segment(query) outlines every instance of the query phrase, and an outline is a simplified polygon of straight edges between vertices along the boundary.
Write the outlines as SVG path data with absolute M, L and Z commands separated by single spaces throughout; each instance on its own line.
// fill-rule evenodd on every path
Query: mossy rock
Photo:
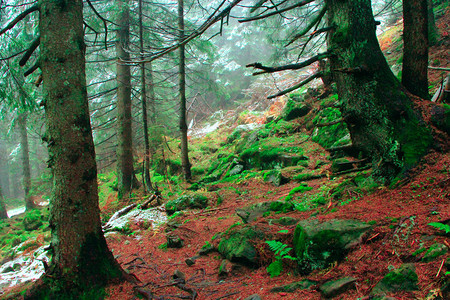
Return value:
M 27 212 L 22 222 L 24 229 L 28 231 L 32 231 L 37 229 L 41 226 L 43 225 L 42 216 L 41 212 L 37 209 L 30 210 L 32 211 Z
M 264 173 L 263 178 L 265 182 L 269 182 L 276 186 L 280 186 L 289 182 L 289 178 L 286 177 L 282 175 L 281 171 L 277 169 L 274 169 Z
M 319 289 L 322 295 L 326 298 L 331 298 L 336 296 L 350 289 L 354 289 L 356 287 L 355 282 L 356 284 L 356 278 L 350 277 L 344 277 L 346 278 L 341 278 L 336 280 L 332 280 L 328 281 L 319 287 Z
M 391 292 L 406 291 L 410 291 L 417 290 L 418 277 L 415 271 L 415 268 L 413 264 L 405 264 L 399 268 L 388 273 L 384 277 L 374 288 L 371 293 L 375 295 L 384 295 Z
M 285 226 L 293 225 L 298 223 L 299 219 L 298 219 L 291 217 L 281 217 L 281 218 L 273 220 L 271 220 L 271 223 L 278 224 Z
M 295 101 L 294 99 L 290 98 L 287 102 L 285 107 L 282 113 L 282 118 L 286 121 L 290 121 L 304 116 L 309 113 L 310 109 L 312 108 L 308 105 L 302 102 Z
M 292 293 L 298 290 L 308 289 L 313 286 L 317 284 L 317 282 L 310 280 L 307 279 L 285 285 L 281 286 L 278 286 L 271 289 L 270 292 L 276 293 L 279 292 L 283 292 Z
M 294 250 L 298 260 L 299 271 L 304 274 L 309 274 L 312 270 L 325 268 L 337 261 L 342 261 L 350 249 L 360 243 L 364 235 L 370 230 L 371 226 L 363 222 L 355 220 L 340 220 L 336 219 L 321 223 L 317 220 L 308 220 L 300 221 L 297 226 L 294 233 Z
M 208 207 L 208 198 L 204 194 L 200 193 L 194 193 L 192 194 L 184 195 L 174 200 L 168 201 L 165 206 L 167 214 L 171 215 L 178 211 L 186 209 L 200 209 Z
M 247 207 L 241 208 L 236 210 L 237 215 L 242 219 L 244 223 L 248 223 L 254 221 L 258 218 L 265 215 L 266 213 L 274 211 L 275 212 L 288 212 L 294 210 L 294 205 L 288 202 L 280 201 L 271 201 L 267 202 L 261 202 Z
M 239 228 L 233 229 L 230 233 L 222 237 L 218 247 L 218 252 L 231 262 L 241 263 L 242 264 L 251 267 L 258 267 L 258 253 L 255 247 L 256 241 L 263 241 L 272 238 L 267 236 L 261 230 L 254 226 L 246 226 Z
M 422 261 L 426 262 L 430 262 L 434 260 L 438 257 L 444 255 L 448 252 L 448 248 L 446 245 L 439 243 L 435 243 L 427 251 L 422 259 Z

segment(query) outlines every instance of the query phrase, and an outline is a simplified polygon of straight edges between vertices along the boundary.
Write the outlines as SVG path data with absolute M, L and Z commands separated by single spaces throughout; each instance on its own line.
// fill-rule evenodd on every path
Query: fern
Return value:
M 280 275 L 283 268 L 282 260 L 285 259 L 293 260 L 294 261 L 298 259 L 287 254 L 293 249 L 279 241 L 266 241 L 270 248 L 270 250 L 274 252 L 275 260 L 275 261 L 270 264 L 266 269 L 272 278 Z
M 450 227 L 449 225 L 437 222 L 433 222 L 428 224 L 428 225 L 432 226 L 440 230 L 445 231 L 446 234 L 450 233 Z

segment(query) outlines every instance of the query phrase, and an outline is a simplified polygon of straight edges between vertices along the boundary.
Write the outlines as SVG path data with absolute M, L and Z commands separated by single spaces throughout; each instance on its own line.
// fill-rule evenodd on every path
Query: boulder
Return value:
M 355 220 L 340 220 L 336 219 L 321 223 L 317 220 L 305 220 L 298 223 L 294 233 L 294 250 L 298 259 L 299 269 L 300 273 L 308 274 L 313 270 L 326 268 L 336 261 L 340 261 L 344 259 L 349 250 L 360 243 L 363 237 L 369 230 L 371 226 L 363 222 Z
M 263 178 L 265 182 L 269 182 L 276 186 L 280 186 L 289 182 L 289 178 L 283 176 L 280 170 L 276 169 L 268 171 L 264 174 Z
M 285 285 L 272 288 L 269 292 L 285 292 L 292 293 L 300 289 L 300 290 L 307 289 L 317 284 L 317 282 L 306 279 L 300 281 Z
M 397 269 L 392 271 L 385 275 L 383 279 L 373 288 L 371 294 L 378 295 L 384 295 L 391 292 L 406 291 L 410 291 L 417 290 L 418 277 L 415 271 L 415 268 L 413 264 L 405 264 Z
M 310 109 L 312 108 L 308 105 L 302 102 L 296 101 L 294 99 L 290 98 L 287 102 L 285 107 L 282 113 L 282 118 L 286 121 L 290 121 L 304 116 L 309 113 Z
M 41 213 L 38 209 L 34 209 L 27 213 L 22 222 L 23 222 L 24 229 L 27 231 L 32 231 L 37 229 L 41 226 L 43 225 L 42 217 Z
M 267 202 L 261 202 L 247 207 L 241 208 L 236 210 L 237 215 L 242 219 L 244 223 L 247 223 L 255 221 L 258 218 L 262 216 L 266 213 L 273 211 L 280 211 L 284 212 L 293 211 L 294 207 L 292 203 L 280 201 L 269 201 Z
M 170 215 L 174 214 L 175 212 L 190 208 L 191 209 L 193 209 L 198 208 L 196 209 L 206 208 L 208 205 L 208 198 L 204 195 L 200 193 L 196 193 L 192 194 L 184 195 L 174 200 L 170 201 L 167 202 L 165 206 L 167 214 Z
M 427 251 L 422 259 L 422 261 L 426 262 L 430 262 L 434 260 L 438 257 L 444 255 L 448 252 L 448 248 L 446 245 L 439 243 L 435 243 Z
M 240 228 L 232 230 L 229 234 L 226 234 L 222 237 L 218 247 L 218 252 L 231 262 L 241 263 L 242 264 L 251 267 L 258 267 L 258 254 L 254 244 L 257 239 L 261 241 L 270 239 L 262 231 L 255 226 L 245 226 Z
M 319 289 L 322 295 L 326 298 L 331 298 L 336 296 L 350 289 L 354 289 L 355 287 L 356 279 L 352 277 L 344 277 L 346 278 L 342 278 L 335 280 L 328 281 L 319 287 Z

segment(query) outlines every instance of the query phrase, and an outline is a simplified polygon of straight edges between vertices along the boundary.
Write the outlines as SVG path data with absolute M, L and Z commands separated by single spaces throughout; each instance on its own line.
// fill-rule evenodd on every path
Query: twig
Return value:
M 26 10 L 20 14 L 9 23 L 5 28 L 0 31 L 0 35 L 13 28 L 17 23 L 23 19 L 29 14 L 40 9 L 38 5 L 34 5 Z
M 267 97 L 267 99 L 272 99 L 286 94 L 298 89 L 308 83 L 314 79 L 315 79 L 322 76 L 323 74 L 322 72 L 318 72 L 307 78 L 298 84 L 293 86 L 293 87 L 286 89 L 274 95 Z
M 99 18 L 103 21 L 104 26 L 105 30 L 105 39 L 104 44 L 105 42 L 105 47 L 106 51 L 108 49 L 107 44 L 107 37 L 108 33 L 107 26 L 107 20 L 100 15 L 98 11 L 97 11 L 93 5 L 90 0 L 87 0 L 88 4 L 97 16 Z M 111 23 L 110 20 L 109 22 Z
M 258 20 L 265 18 L 291 10 L 295 8 L 303 6 L 309 3 L 315 1 L 313 0 L 305 0 L 290 6 L 283 9 L 277 10 L 273 12 L 262 15 L 252 17 L 238 20 L 238 22 L 242 23 L 251 21 Z
M 444 264 L 445 259 L 443 259 L 439 269 L 436 275 L 436 277 L 438 277 L 441 271 Z

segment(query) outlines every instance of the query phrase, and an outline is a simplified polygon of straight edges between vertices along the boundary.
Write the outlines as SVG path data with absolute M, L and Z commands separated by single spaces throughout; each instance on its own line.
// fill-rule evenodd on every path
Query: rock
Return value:
M 431 110 L 431 123 L 437 127 L 439 129 L 446 132 L 448 134 L 450 134 L 450 105 L 444 104 L 442 106 L 440 105 L 433 106 Z
M 236 209 L 236 212 L 239 217 L 241 217 L 244 223 L 247 223 L 255 221 L 258 218 L 264 215 L 265 213 L 273 211 L 280 211 L 284 212 L 293 211 L 294 207 L 292 203 L 280 201 L 269 201 L 267 202 L 262 202 L 246 207 L 240 209 Z
M 295 99 L 290 98 L 287 102 L 285 107 L 282 113 L 282 118 L 286 121 L 290 121 L 304 116 L 308 114 L 311 109 L 312 108 L 308 105 L 304 103 L 293 100 Z
M 426 262 L 430 262 L 436 259 L 436 258 L 445 254 L 448 252 L 448 248 L 446 245 L 438 243 L 436 243 L 431 246 L 425 254 L 423 258 L 422 257 L 422 261 Z
M 244 299 L 245 300 L 260 300 L 262 299 L 258 294 L 254 294 Z
M 27 213 L 22 222 L 25 230 L 28 231 L 32 231 L 37 229 L 41 226 L 43 225 L 41 212 L 37 209 L 34 209 Z
M 198 255 L 204 256 L 216 250 L 211 244 L 209 244 L 204 246 L 198 251 Z
M 372 290 L 371 294 L 378 295 L 384 295 L 391 292 L 404 291 L 410 291 L 417 290 L 418 277 L 413 264 L 405 264 L 399 268 L 388 273 L 384 277 Z
M 335 280 L 329 281 L 319 287 L 319 289 L 322 294 L 325 298 L 331 298 L 336 296 L 348 290 L 356 287 L 355 285 L 356 279 L 352 277 L 344 277 L 346 278 L 341 278 L 337 280 Z
M 281 217 L 281 218 L 273 220 L 271 220 L 272 223 L 277 224 L 283 225 L 286 226 L 297 224 L 299 220 L 295 218 L 289 217 Z
M 232 264 L 229 260 L 223 259 L 219 268 L 219 276 L 227 276 L 231 273 L 232 269 Z
M 227 176 L 232 176 L 242 173 L 243 169 L 244 171 L 244 166 L 239 164 L 237 165 L 235 165 L 232 169 L 231 168 L 227 174 Z
M 199 208 L 197 209 L 206 208 L 208 205 L 208 198 L 204 195 L 201 193 L 194 193 L 192 194 L 184 195 L 174 200 L 170 201 L 167 202 L 165 206 L 167 214 L 170 215 L 174 214 L 176 211 L 180 211 L 188 208 L 192 209 Z
M 269 238 L 259 229 L 255 226 L 246 226 L 231 231 L 227 236 L 223 236 L 219 244 L 218 248 L 218 252 L 230 261 L 243 264 L 252 267 L 258 267 L 258 256 L 257 252 L 255 248 L 255 241 L 260 240 L 268 240 Z
M 178 236 L 173 234 L 168 234 L 167 236 L 166 234 L 167 246 L 169 248 L 180 248 L 182 247 L 184 243 L 182 239 Z
M 322 269 L 327 267 L 336 261 L 340 261 L 344 259 L 349 250 L 361 242 L 362 238 L 369 230 L 371 226 L 363 222 L 355 220 L 338 220 L 336 219 L 321 223 L 317 220 L 308 220 L 300 221 L 297 226 L 294 233 L 294 250 L 298 259 L 299 271 L 305 275 L 316 269 Z
M 289 178 L 283 176 L 280 170 L 276 169 L 268 171 L 264 174 L 263 178 L 265 182 L 269 182 L 276 186 L 280 186 L 289 182 Z
M 172 276 L 173 279 L 180 281 L 183 283 L 184 283 L 186 279 L 186 275 L 182 272 L 180 270 L 176 269 L 174 272 L 174 274 Z
M 201 256 L 193 256 L 193 257 L 186 259 L 185 262 L 188 266 L 191 266 L 195 264 L 195 261 Z
M 270 292 L 286 292 L 291 293 L 297 291 L 295 290 L 303 289 L 307 289 L 317 284 L 317 282 L 306 279 L 301 281 L 289 284 L 282 286 L 275 287 L 270 290 Z

